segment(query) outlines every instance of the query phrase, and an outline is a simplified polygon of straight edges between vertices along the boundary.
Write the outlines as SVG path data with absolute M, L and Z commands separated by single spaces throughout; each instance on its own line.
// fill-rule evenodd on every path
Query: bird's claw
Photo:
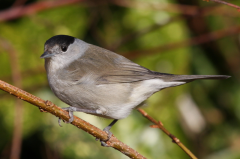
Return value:
M 111 138 L 112 134 L 112 131 L 111 133 L 107 127 L 102 130 L 104 131 L 108 134 L 108 138 L 105 140 L 100 140 L 101 144 L 101 146 L 106 147 L 111 147 L 107 144 L 105 143 Z M 94 140 L 98 141 L 100 139 L 97 138 Z
M 105 141 L 107 141 L 111 138 L 112 134 L 112 133 L 109 129 L 108 127 L 104 128 L 103 131 L 105 131 L 108 135 L 108 139 Z
M 59 126 L 62 127 L 61 122 L 61 118 L 59 118 L 58 121 Z
M 112 147 L 110 146 L 105 142 L 107 141 L 99 141 L 101 142 L 101 146 L 106 147 Z
M 71 123 L 74 119 L 73 114 L 73 110 L 70 108 L 72 107 L 68 108 L 61 108 L 64 110 L 68 111 L 69 113 L 70 118 L 69 121 L 62 120 L 64 121 L 62 122 L 69 124 L 67 123 Z M 61 120 L 63 119 L 59 118 L 58 121 L 59 126 L 62 127 L 61 122 Z

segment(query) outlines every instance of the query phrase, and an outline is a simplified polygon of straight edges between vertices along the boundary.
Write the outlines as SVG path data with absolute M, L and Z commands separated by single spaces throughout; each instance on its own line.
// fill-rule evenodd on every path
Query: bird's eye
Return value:
M 67 46 L 61 46 L 61 50 L 64 52 L 68 51 L 67 50 Z

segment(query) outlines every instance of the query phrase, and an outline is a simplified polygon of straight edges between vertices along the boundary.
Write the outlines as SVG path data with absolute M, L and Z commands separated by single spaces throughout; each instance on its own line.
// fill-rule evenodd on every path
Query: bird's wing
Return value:
M 73 81 L 80 83 L 93 83 L 98 85 L 103 84 L 125 83 L 129 83 L 134 82 L 145 80 L 152 79 L 160 76 L 160 73 L 156 74 L 156 73 L 145 68 L 129 60 L 122 56 L 112 52 L 96 46 L 90 44 L 91 47 L 79 58 L 74 61 L 68 66 L 64 68 L 63 75 L 66 76 Z
M 86 51 L 83 55 L 74 61 L 68 66 L 61 70 L 61 78 L 64 78 L 64 81 L 68 81 L 74 84 L 92 84 L 99 85 L 104 84 L 127 83 L 137 82 L 140 81 L 157 78 L 167 82 L 189 82 L 193 81 L 197 79 L 225 79 L 231 77 L 224 75 L 176 75 L 172 74 L 162 73 L 151 71 L 133 62 L 122 56 L 115 53 L 99 47 L 89 44 L 90 47 Z

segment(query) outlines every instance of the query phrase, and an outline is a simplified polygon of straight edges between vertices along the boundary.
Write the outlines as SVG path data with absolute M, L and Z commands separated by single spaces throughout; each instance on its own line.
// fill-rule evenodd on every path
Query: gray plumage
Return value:
M 55 95 L 64 102 L 73 107 L 78 108 L 84 112 L 107 118 L 120 119 L 127 117 L 134 108 L 135 108 L 154 93 L 168 87 L 178 86 L 198 79 L 225 79 L 229 77 L 224 75 L 177 75 L 155 72 L 136 64 L 122 56 L 102 48 L 87 43 L 76 38 L 64 35 L 60 35 L 50 38 L 45 44 L 45 53 L 40 57 L 45 58 L 45 66 L 47 73 L 48 81 L 51 88 Z

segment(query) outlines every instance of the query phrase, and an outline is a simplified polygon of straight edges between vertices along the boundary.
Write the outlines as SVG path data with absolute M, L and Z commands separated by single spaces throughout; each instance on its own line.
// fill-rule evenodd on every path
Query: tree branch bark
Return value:
M 184 47 L 189 46 L 197 45 L 206 43 L 220 39 L 230 35 L 238 34 L 240 31 L 240 26 L 236 26 L 229 28 L 225 28 L 221 30 L 214 31 L 210 33 L 203 34 L 199 36 L 184 40 L 178 42 L 170 43 L 152 48 L 143 50 L 138 50 L 130 51 L 122 53 L 124 56 L 130 59 L 134 59 L 144 55 L 150 55 L 158 53 L 158 54 L 163 53 L 167 51 Z
M 167 135 L 171 138 L 173 143 L 177 144 L 187 155 L 193 159 L 197 159 L 197 157 L 182 143 L 181 143 L 179 139 L 173 135 L 163 126 L 162 122 L 158 121 L 157 121 L 150 116 L 143 110 L 139 108 L 138 111 L 146 118 L 150 121 L 156 125 L 149 126 L 153 128 L 158 128 L 160 129 Z
M 240 10 L 240 6 L 235 5 L 231 3 L 220 0 L 203 0 L 208 2 L 211 1 L 218 2 L 219 3 L 227 5 L 231 7 L 233 7 L 237 9 L 239 12 Z
M 69 119 L 69 116 L 67 111 L 63 110 L 51 102 L 49 101 L 45 101 L 42 99 L 22 90 L 5 82 L 0 80 L 0 89 L 11 94 L 12 95 L 16 96 L 16 97 L 36 106 L 42 111 L 45 111 L 50 113 L 66 121 L 70 120 Z M 137 159 L 146 159 L 145 157 L 140 154 L 135 150 L 131 148 L 127 145 L 120 141 L 114 136 L 113 136 L 106 142 L 108 146 L 112 147 L 117 150 L 124 154 L 130 158 Z M 75 116 L 74 115 L 74 119 L 71 124 L 85 131 L 95 137 L 101 140 L 107 140 L 107 133 L 98 128 L 79 118 Z

